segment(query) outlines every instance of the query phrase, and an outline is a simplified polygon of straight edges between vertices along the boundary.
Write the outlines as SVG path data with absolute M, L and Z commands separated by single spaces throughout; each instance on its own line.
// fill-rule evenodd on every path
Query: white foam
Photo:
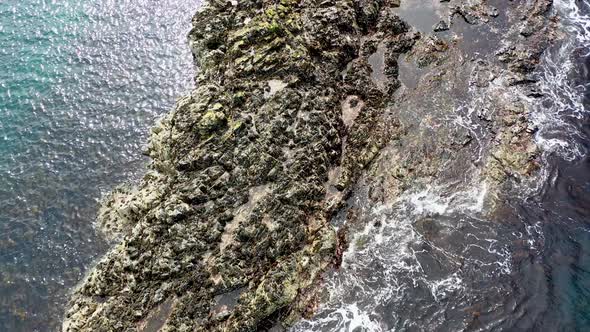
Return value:
M 431 282 L 429 286 L 431 293 L 433 296 L 434 300 L 438 302 L 455 292 L 459 292 L 464 288 L 463 281 L 457 272 L 455 272 L 447 277 L 442 279 Z
M 355 231 L 348 250 L 344 254 L 341 269 L 337 274 L 326 280 L 326 287 L 329 291 L 329 299 L 319 310 L 318 314 L 314 319 L 301 322 L 294 327 L 293 331 L 327 330 L 334 331 L 351 331 L 356 327 L 363 327 L 365 331 L 384 331 L 388 329 L 381 325 L 381 319 L 373 314 L 379 306 L 388 303 L 402 306 L 414 289 L 419 287 L 429 292 L 432 301 L 437 302 L 465 291 L 465 285 L 461 275 L 461 271 L 456 269 L 438 276 L 432 276 L 421 264 L 420 255 L 445 257 L 456 266 L 460 258 L 424 238 L 415 228 L 416 221 L 426 216 L 449 216 L 459 213 L 476 214 L 483 210 L 483 202 L 488 191 L 487 185 L 468 186 L 462 190 L 448 186 L 434 186 L 419 191 L 413 192 L 402 196 L 393 204 L 369 207 L 363 211 L 371 220 L 379 221 L 380 227 L 374 227 L 373 223 L 369 223 L 361 229 Z M 499 250 L 491 242 L 481 250 L 494 253 L 499 258 L 482 264 L 497 265 L 498 274 L 505 270 L 510 257 L 506 252 Z M 366 244 L 357 246 L 357 240 L 368 240 Z M 445 226 L 455 228 L 454 222 Z M 421 249 L 425 243 L 429 249 Z M 498 265 L 496 261 L 501 261 L 503 265 Z
M 330 331 L 348 332 L 353 331 L 357 328 L 361 328 L 361 331 L 366 332 L 380 332 L 385 330 L 367 313 L 361 310 L 355 302 L 351 304 L 345 305 L 331 312 L 326 317 L 318 318 L 316 322 L 304 321 L 292 329 L 292 331 L 308 331 L 309 329 L 308 325 L 314 325 L 331 326 Z
M 584 14 L 579 6 L 583 6 L 586 12 L 590 9 L 589 5 L 586 1 L 556 0 L 553 6 L 561 18 L 560 27 L 564 33 L 564 37 L 559 48 L 548 51 L 542 59 L 540 74 L 541 83 L 539 87 L 544 96 L 541 100 L 535 101 L 535 108 L 532 114 L 532 121 L 539 129 L 535 136 L 536 141 L 546 155 L 556 155 L 568 161 L 572 161 L 583 157 L 588 153 L 582 145 L 578 143 L 580 133 L 574 124 L 576 120 L 586 116 L 586 111 L 583 104 L 583 92 L 589 87 L 577 85 L 571 80 L 571 76 L 577 69 L 573 60 L 574 52 L 590 45 L 590 16 Z
M 458 212 L 480 212 L 483 210 L 484 202 L 488 189 L 488 183 L 482 183 L 481 185 L 469 188 L 463 191 L 456 191 L 449 194 L 444 194 L 447 190 L 443 187 L 430 187 L 424 190 L 404 195 L 400 200 L 407 200 L 413 207 L 412 212 L 417 215 L 449 215 Z

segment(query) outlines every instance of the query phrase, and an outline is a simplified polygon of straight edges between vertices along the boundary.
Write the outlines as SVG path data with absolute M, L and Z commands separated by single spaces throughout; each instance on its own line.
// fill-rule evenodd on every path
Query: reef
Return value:
M 527 97 L 536 97 L 534 72 L 541 54 L 555 36 L 550 0 L 514 1 L 506 10 L 505 30 L 495 34 L 499 41 L 486 59 L 470 60 L 461 40 L 417 32 L 397 15 L 398 0 L 214 1 L 204 4 L 194 17 L 189 42 L 197 67 L 196 88 L 153 128 L 145 154 L 152 160 L 140 184 L 121 186 L 104 199 L 96 223 L 113 240 L 113 248 L 101 259 L 73 293 L 63 322 L 63 331 L 253 331 L 285 326 L 310 315 L 321 300 L 317 293 L 324 271 L 337 267 L 347 236 L 343 227 L 338 234 L 331 220 L 343 207 L 354 186 L 369 185 L 371 200 L 393 199 L 411 187 L 443 177 L 460 177 L 467 167 L 478 169 L 497 197 L 512 181 L 521 181 L 536 171 L 536 155 Z M 467 29 L 487 29 L 500 13 L 486 1 L 445 2 L 448 17 L 443 26 L 452 30 L 455 22 L 468 23 Z M 465 99 L 477 102 L 477 132 L 448 120 Z M 414 83 L 400 81 L 401 56 L 418 77 Z

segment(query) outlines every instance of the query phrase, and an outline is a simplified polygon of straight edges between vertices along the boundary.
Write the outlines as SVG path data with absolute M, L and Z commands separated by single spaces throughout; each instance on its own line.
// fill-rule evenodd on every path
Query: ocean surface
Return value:
M 197 0 L 59 0 L 1 0 L 0 5 L 0 331 L 57 331 L 67 293 L 80 280 L 94 259 L 104 253 L 107 245 L 92 228 L 99 198 L 119 183 L 137 179 L 145 168 L 146 160 L 141 154 L 150 127 L 158 117 L 170 110 L 177 98 L 192 85 L 193 72 L 192 59 L 186 40 L 191 18 L 198 5 Z
M 92 226 L 100 197 L 121 182 L 137 180 L 145 168 L 146 160 L 141 154 L 150 127 L 192 84 L 192 59 L 186 43 L 191 18 L 200 1 L 165 0 L 78 1 L 4 0 L 0 2 L 0 331 L 58 331 L 67 294 L 108 246 Z M 535 103 L 534 121 L 539 129 L 536 140 L 543 152 L 543 171 L 534 185 L 523 189 L 508 204 L 501 223 L 487 221 L 481 203 L 487 188 L 433 187 L 401 197 L 399 206 L 358 206 L 383 227 L 358 233 L 369 240 L 346 251 L 342 268 L 326 276 L 327 300 L 315 317 L 295 325 L 294 331 L 563 331 L 590 331 L 590 116 L 590 6 L 588 1 L 554 0 L 565 37 L 545 54 L 538 75 L 545 96 Z M 429 29 L 438 19 L 416 0 L 402 1 L 401 13 L 417 28 Z

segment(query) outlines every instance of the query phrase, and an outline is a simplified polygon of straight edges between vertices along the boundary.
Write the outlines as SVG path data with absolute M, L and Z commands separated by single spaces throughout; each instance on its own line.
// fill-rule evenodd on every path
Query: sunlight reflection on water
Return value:
M 192 59 L 186 41 L 192 15 L 199 4 L 198 0 L 80 1 L 9 0 L 0 2 L 0 143 L 0 331 L 44 331 L 57 329 L 67 291 L 80 280 L 89 265 L 107 247 L 92 228 L 97 202 L 101 195 L 118 183 L 138 178 L 147 160 L 140 154 L 150 126 L 160 116 L 171 108 L 174 101 L 192 85 Z

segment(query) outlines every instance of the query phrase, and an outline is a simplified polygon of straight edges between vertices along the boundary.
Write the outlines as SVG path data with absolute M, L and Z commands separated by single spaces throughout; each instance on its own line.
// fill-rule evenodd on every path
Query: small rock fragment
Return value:
M 450 29 L 449 24 L 444 20 L 442 20 L 437 23 L 437 24 L 433 26 L 433 30 L 436 32 L 440 32 L 449 30 Z

